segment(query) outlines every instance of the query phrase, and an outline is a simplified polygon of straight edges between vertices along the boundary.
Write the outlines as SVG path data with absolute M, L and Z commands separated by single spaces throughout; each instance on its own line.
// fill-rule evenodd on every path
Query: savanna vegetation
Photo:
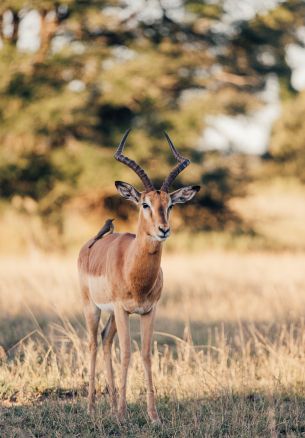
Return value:
M 166 282 L 157 317 L 153 351 L 153 371 L 162 425 L 158 428 L 153 428 L 146 417 L 145 390 L 139 345 L 140 341 L 138 319 L 132 319 L 133 349 L 128 388 L 128 414 L 126 422 L 121 424 L 111 415 L 105 385 L 105 378 L 101 348 L 98 355 L 97 410 L 94 418 L 87 417 L 86 408 L 89 358 L 83 317 L 77 289 L 77 279 L 74 259 L 34 256 L 29 260 L 15 258 L 1 260 L 1 309 L 6 313 L 1 318 L 0 342 L 4 347 L 1 357 L 0 388 L 1 405 L 0 424 L 2 436 L 151 436 L 302 436 L 304 429 L 304 367 L 305 363 L 304 314 L 305 309 L 303 268 L 305 260 L 303 254 L 268 254 L 260 252 L 241 254 L 221 251 L 204 252 L 199 256 L 167 256 L 163 263 Z M 116 375 L 119 371 L 119 352 L 117 343 L 113 351 Z
M 173 245 L 173 252 L 165 255 L 163 262 L 165 285 L 156 320 L 153 351 L 153 371 L 162 425 L 158 428 L 151 427 L 146 415 L 144 383 L 140 351 L 139 323 L 136 317 L 131 320 L 133 349 L 128 388 L 128 414 L 126 422 L 120 424 L 111 413 L 105 383 L 102 349 L 99 349 L 97 377 L 97 409 L 94 419 L 87 416 L 88 358 L 87 337 L 78 288 L 75 255 L 47 255 L 37 251 L 28 256 L 0 257 L 0 343 L 1 347 L 0 384 L 0 428 L 2 436 L 139 436 L 302 436 L 305 427 L 304 376 L 305 348 L 304 337 L 305 287 L 303 270 L 305 238 L 303 225 L 304 211 L 304 191 L 293 182 L 283 185 L 281 179 L 275 185 L 251 188 L 251 193 L 233 206 L 246 221 L 256 216 L 258 229 L 272 244 L 266 252 L 266 241 L 249 251 L 248 237 L 242 236 L 232 244 L 229 236 L 215 234 L 191 240 L 186 236 L 179 236 L 184 242 Z M 116 340 L 113 356 L 116 374 L 119 375 L 119 348 Z

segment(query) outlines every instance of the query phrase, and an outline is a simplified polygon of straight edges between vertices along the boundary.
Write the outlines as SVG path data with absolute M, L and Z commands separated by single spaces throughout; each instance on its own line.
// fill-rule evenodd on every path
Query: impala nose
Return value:
M 158 227 L 160 231 L 163 235 L 162 237 L 166 237 L 169 233 L 170 229 L 170 227 L 166 227 L 164 226 L 162 227 L 160 226 Z

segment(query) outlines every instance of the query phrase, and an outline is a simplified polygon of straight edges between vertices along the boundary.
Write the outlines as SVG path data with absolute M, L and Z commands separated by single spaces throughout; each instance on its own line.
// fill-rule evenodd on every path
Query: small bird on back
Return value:
M 107 219 L 104 224 L 103 226 L 94 238 L 93 242 L 90 244 L 88 248 L 90 249 L 93 245 L 105 235 L 108 234 L 112 234 L 114 230 L 114 226 L 113 223 L 114 219 Z

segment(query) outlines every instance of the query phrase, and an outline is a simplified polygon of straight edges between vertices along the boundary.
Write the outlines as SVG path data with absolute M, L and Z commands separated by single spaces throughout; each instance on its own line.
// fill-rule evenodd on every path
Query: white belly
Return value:
M 114 304 L 112 303 L 102 304 L 96 303 L 96 306 L 102 310 L 102 311 L 111 312 L 113 313 L 114 311 Z
M 123 306 L 125 311 L 131 314 L 135 314 L 142 315 L 149 313 L 152 309 L 153 305 L 151 304 L 146 304 L 142 306 L 138 306 L 133 302 L 130 303 L 130 302 L 131 301 L 127 302 L 126 301 L 122 303 Z
M 146 309 L 143 307 L 137 307 L 134 309 L 134 313 L 141 315 L 145 314 L 146 313 L 147 313 Z
M 111 296 L 109 292 L 109 289 L 106 277 L 102 276 L 89 276 L 88 281 L 89 289 L 91 298 L 98 308 L 99 308 L 103 311 L 114 312 L 114 307 Z

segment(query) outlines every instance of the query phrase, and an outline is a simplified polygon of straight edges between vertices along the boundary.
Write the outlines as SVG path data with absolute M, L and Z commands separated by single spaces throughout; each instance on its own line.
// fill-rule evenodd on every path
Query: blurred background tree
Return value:
M 264 151 L 273 160 L 304 180 L 303 166 L 304 154 L 302 131 L 303 97 L 291 84 L 292 69 L 287 60 L 287 48 L 293 46 L 304 47 L 304 27 L 305 3 L 297 0 L 275 3 L 248 17 L 234 15 L 234 1 L 147 1 L 134 3 L 130 1 L 68 0 L 55 2 L 42 0 L 23 1 L 5 0 L 0 4 L 0 31 L 1 39 L 0 62 L 0 136 L 1 146 L 0 169 L 0 194 L 4 207 L 14 206 L 40 217 L 59 242 L 63 242 L 65 227 L 65 211 L 72 208 L 100 216 L 114 210 L 122 221 L 133 217 L 133 207 L 117 199 L 112 182 L 118 177 L 139 185 L 132 173 L 114 161 L 113 152 L 124 131 L 131 126 L 134 130 L 128 141 L 128 154 L 140 162 L 159 184 L 174 163 L 162 132 L 167 130 L 180 151 L 192 159 L 193 166 L 176 184 L 201 182 L 203 188 L 196 202 L 181 211 L 176 220 L 176 227 L 200 230 L 229 229 L 233 231 L 247 229 L 230 206 L 231 198 L 245 195 L 247 184 L 253 176 L 251 159 L 232 144 L 225 150 L 211 150 L 204 133 L 210 117 L 222 115 L 236 119 L 254 114 L 264 106 L 263 94 L 269 77 L 275 77 L 279 84 L 279 94 L 284 110 L 275 125 L 271 137 L 271 148 Z M 31 42 L 27 41 L 26 26 L 30 27 Z

